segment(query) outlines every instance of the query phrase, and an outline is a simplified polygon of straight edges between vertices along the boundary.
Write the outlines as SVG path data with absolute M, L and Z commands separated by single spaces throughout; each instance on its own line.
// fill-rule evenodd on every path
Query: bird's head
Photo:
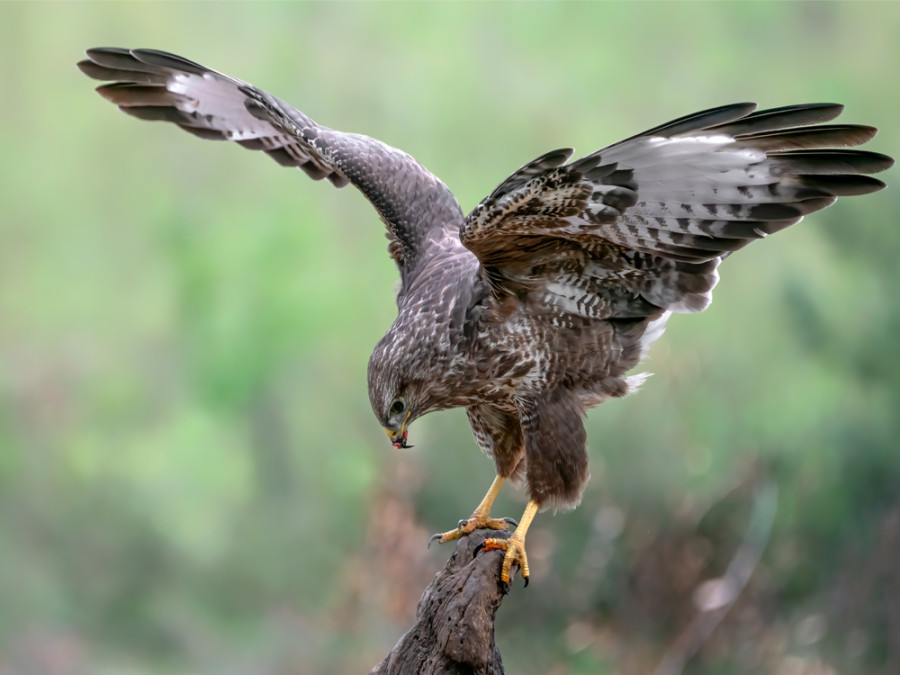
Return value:
M 390 333 L 375 347 L 368 365 L 368 391 L 373 411 L 394 446 L 398 448 L 408 448 L 407 437 L 408 426 L 417 418 L 440 407 L 440 401 L 424 371 L 429 365 L 429 361 L 418 358 L 410 350 L 410 344 L 399 340 L 393 340 Z

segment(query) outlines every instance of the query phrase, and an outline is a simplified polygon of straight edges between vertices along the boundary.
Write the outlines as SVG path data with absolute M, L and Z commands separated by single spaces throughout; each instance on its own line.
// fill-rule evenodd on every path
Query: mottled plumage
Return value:
M 872 139 L 876 130 L 867 126 L 827 124 L 843 110 L 839 104 L 797 105 L 756 112 L 754 103 L 727 105 L 680 118 L 570 162 L 569 149 L 550 151 L 514 172 L 466 217 L 448 188 L 411 157 L 374 139 L 324 128 L 280 100 L 248 84 L 173 55 L 153 50 L 91 49 L 79 68 L 92 77 L 113 82 L 97 88 L 101 95 L 138 118 L 169 121 L 202 138 L 232 140 L 335 185 L 353 184 L 372 202 L 388 229 L 390 253 L 402 274 L 397 319 L 374 349 L 369 368 L 369 394 L 375 414 L 396 445 L 405 446 L 407 425 L 430 411 L 466 406 L 477 445 L 495 459 L 499 478 L 464 529 L 505 526 L 488 517 L 493 497 L 505 478 L 524 479 L 531 503 L 517 534 L 523 550 L 511 560 L 527 573 L 523 537 L 534 511 L 543 506 L 575 507 L 589 475 L 582 417 L 591 406 L 633 390 L 643 376 L 628 376 L 663 330 L 670 313 L 699 312 L 709 304 L 721 260 L 746 244 L 798 222 L 803 216 L 832 204 L 838 196 L 864 194 L 884 187 L 868 175 L 888 168 L 893 160 L 877 153 L 847 149 Z

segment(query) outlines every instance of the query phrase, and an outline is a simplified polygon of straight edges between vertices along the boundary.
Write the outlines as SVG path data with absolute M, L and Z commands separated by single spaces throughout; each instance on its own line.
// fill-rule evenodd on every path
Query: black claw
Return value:
M 436 533 L 430 537 L 426 548 L 430 549 L 431 544 L 436 540 L 437 540 L 441 539 L 442 535 L 441 533 Z
M 467 524 L 468 520 L 459 520 L 458 525 L 458 530 L 461 537 L 463 534 L 463 525 Z
M 503 517 L 502 520 L 503 520 L 514 527 L 518 527 L 518 521 L 512 518 L 508 517 Z
M 503 582 L 501 579 L 500 584 L 500 588 L 501 592 L 504 596 L 509 594 L 509 593 L 511 589 L 511 584 L 507 582 Z
M 529 583 L 529 577 L 527 576 L 523 576 L 524 582 L 524 588 L 527 588 Z
M 480 542 L 475 548 L 473 552 L 473 558 L 477 557 L 478 553 L 483 549 L 485 545 L 484 541 Z

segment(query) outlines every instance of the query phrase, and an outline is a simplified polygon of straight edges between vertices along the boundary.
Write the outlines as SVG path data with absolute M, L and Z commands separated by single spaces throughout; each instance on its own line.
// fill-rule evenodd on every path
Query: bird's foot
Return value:
M 474 549 L 473 556 L 477 556 L 479 551 L 504 550 L 505 554 L 502 564 L 500 577 L 501 587 L 504 594 L 509 592 L 513 565 L 518 566 L 527 588 L 530 574 L 527 557 L 525 550 L 525 536 L 533 519 L 540 507 L 538 502 L 530 500 L 525 509 L 520 523 L 513 534 L 507 539 L 487 538 Z
M 490 517 L 490 512 L 495 499 L 506 479 L 498 474 L 493 482 L 484 498 L 474 511 L 471 517 L 466 520 L 460 520 L 456 529 L 434 535 L 429 539 L 428 546 L 436 540 L 443 543 L 459 539 L 463 536 L 467 535 L 478 529 L 486 529 L 503 530 L 508 529 L 508 525 L 518 526 L 516 521 L 510 518 L 495 519 Z
M 473 532 L 478 529 L 507 530 L 511 524 L 514 528 L 518 523 L 514 519 L 506 517 L 498 519 L 492 518 L 489 514 L 476 512 L 468 519 L 459 521 L 457 528 L 441 533 L 437 533 L 431 536 L 429 540 L 429 546 L 435 541 L 441 543 L 445 543 L 456 540 Z
M 518 566 L 526 588 L 528 585 L 530 573 L 525 548 L 524 535 L 517 531 L 508 539 L 488 538 L 474 550 L 473 555 L 477 555 L 479 551 L 504 550 L 505 554 L 501 568 L 500 581 L 502 585 L 504 594 L 509 592 L 513 565 Z

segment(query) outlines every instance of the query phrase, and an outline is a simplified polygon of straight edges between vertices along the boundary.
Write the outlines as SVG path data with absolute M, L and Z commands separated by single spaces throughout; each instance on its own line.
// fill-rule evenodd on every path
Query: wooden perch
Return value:
M 383 661 L 371 671 L 369 675 L 407 675 L 411 673 L 422 675 L 504 675 L 501 658 L 494 640 L 494 619 L 503 597 L 499 575 L 503 551 L 482 552 L 473 559 L 473 551 L 486 537 L 507 538 L 511 533 L 504 531 L 476 531 L 458 542 L 456 550 L 443 568 L 427 586 L 418 603 L 415 623 L 400 639 Z

